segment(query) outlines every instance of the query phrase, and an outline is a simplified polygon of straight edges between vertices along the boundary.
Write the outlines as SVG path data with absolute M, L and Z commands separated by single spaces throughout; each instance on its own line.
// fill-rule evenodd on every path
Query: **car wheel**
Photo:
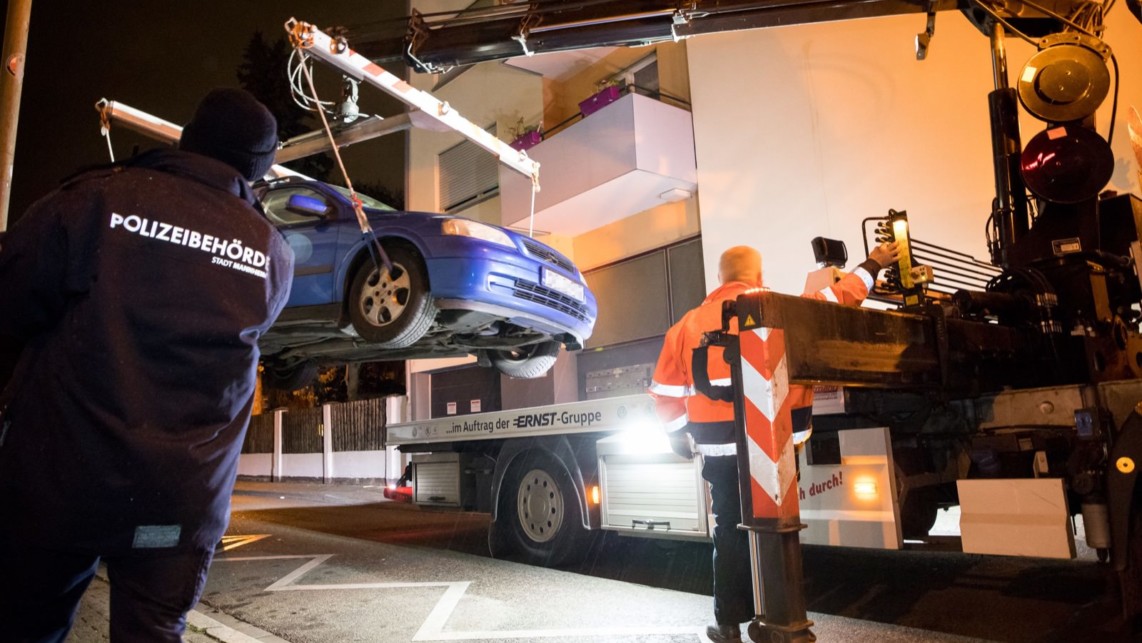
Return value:
M 294 391 L 305 387 L 312 383 L 316 377 L 319 369 L 315 362 L 308 360 L 301 360 L 289 362 L 271 360 L 263 362 L 263 383 L 270 388 L 286 391 Z
M 492 524 L 495 533 L 491 535 L 494 540 L 507 541 L 493 555 L 511 552 L 518 554 L 522 561 L 533 565 L 549 567 L 573 563 L 583 558 L 587 552 L 590 533 L 583 526 L 578 494 L 570 475 L 556 459 L 542 452 L 534 451 L 522 455 L 506 476 L 499 495 L 500 507 L 497 518 Z
M 513 349 L 497 349 L 488 351 L 488 356 L 493 366 L 506 375 L 516 378 L 538 378 L 544 376 L 554 364 L 561 347 L 560 343 L 556 341 L 547 341 Z
M 350 321 L 359 335 L 366 340 L 390 348 L 404 348 L 417 342 L 428 330 L 435 319 L 436 310 L 429 293 L 426 273 L 418 255 L 412 250 L 399 246 L 386 248 L 392 267 L 391 272 L 368 261 L 359 267 L 351 283 L 348 300 Z

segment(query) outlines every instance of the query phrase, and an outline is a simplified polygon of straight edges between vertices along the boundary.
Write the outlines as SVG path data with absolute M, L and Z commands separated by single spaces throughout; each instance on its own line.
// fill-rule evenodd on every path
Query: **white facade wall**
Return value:
M 940 13 L 927 61 L 915 61 L 913 38 L 923 24 L 918 14 L 705 35 L 687 40 L 697 156 L 699 209 L 708 289 L 716 287 L 718 254 L 732 245 L 752 244 L 763 253 L 766 285 L 779 292 L 800 294 L 806 273 L 815 267 L 809 241 L 818 235 L 846 241 L 852 269 L 862 258 L 861 219 L 884 216 L 889 208 L 908 211 L 914 237 L 988 259 L 984 231 L 994 190 L 987 94 L 994 89 L 989 40 L 957 12 Z M 1106 39 L 1117 55 L 1122 72 L 1119 115 L 1113 142 L 1118 165 L 1110 188 L 1138 193 L 1138 168 L 1126 134 L 1125 109 L 1142 105 L 1142 26 L 1119 5 L 1109 15 Z M 1036 49 L 1019 39 L 1007 39 L 1010 83 Z M 1047 125 L 1027 116 L 1020 123 L 1024 143 Z M 1112 99 L 1108 97 L 1098 115 L 1099 133 L 1107 135 Z
M 341 451 L 333 453 L 331 478 L 336 479 L 385 479 L 390 477 L 395 478 L 399 476 L 399 472 L 395 475 L 389 476 L 386 464 L 387 456 L 386 451 Z
M 525 123 L 537 123 L 542 114 L 542 77 L 497 63 L 477 64 L 439 89 L 432 89 L 438 79 L 436 75 L 412 74 L 409 84 L 430 92 L 437 98 L 448 103 L 474 124 L 486 128 L 495 124 L 501 139 L 511 138 L 505 133 L 522 118 Z M 406 196 L 406 207 L 411 210 L 442 211 L 444 206 L 439 199 L 438 154 L 464 140 L 460 134 L 453 132 L 438 132 L 413 128 L 410 132 L 408 168 L 409 184 Z M 501 223 L 499 201 L 497 197 L 460 212 L 465 217 L 498 225 Z
M 331 480 L 373 479 L 377 480 L 396 479 L 401 475 L 401 454 L 394 449 L 387 449 L 382 451 L 367 451 L 333 452 L 331 460 L 332 471 L 328 474 Z M 281 478 L 325 478 L 322 458 L 323 454 L 283 454 Z M 239 461 L 238 476 L 268 478 L 273 475 L 271 454 L 242 454 Z
M 282 454 L 282 478 L 315 478 L 320 479 L 324 477 L 323 454 L 317 453 L 313 454 Z
M 272 454 L 241 454 L 239 459 L 238 476 L 261 477 L 268 477 L 272 475 Z

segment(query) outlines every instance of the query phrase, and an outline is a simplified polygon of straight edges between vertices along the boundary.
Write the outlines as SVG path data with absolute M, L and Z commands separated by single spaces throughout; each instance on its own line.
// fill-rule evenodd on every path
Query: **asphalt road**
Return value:
M 710 614 L 710 548 L 708 544 L 635 539 L 602 534 L 583 563 L 564 570 L 547 570 L 487 558 L 485 515 L 423 509 L 384 501 L 378 488 L 331 485 L 275 485 L 240 482 L 229 536 L 232 542 L 250 541 L 219 555 L 202 602 L 292 642 L 340 640 L 381 641 L 416 640 L 585 640 L 694 641 Z M 804 553 L 807 603 L 820 641 L 926 641 L 981 640 L 1021 642 L 1134 640 L 1120 631 L 1112 577 L 1092 560 L 1058 561 L 977 556 L 946 552 L 885 552 L 806 546 Z

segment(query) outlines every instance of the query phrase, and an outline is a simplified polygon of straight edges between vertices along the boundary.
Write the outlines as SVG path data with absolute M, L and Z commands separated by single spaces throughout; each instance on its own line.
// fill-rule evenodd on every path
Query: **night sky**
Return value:
M 198 100 L 212 87 L 238 87 L 236 72 L 246 45 L 255 32 L 261 31 L 269 42 L 285 35 L 284 24 L 291 17 L 325 28 L 336 25 L 360 29 L 349 37 L 380 22 L 407 15 L 407 3 L 402 0 L 340 0 L 336 3 L 293 0 L 245 0 L 177 2 L 162 0 L 117 0 L 111 3 L 70 0 L 33 0 L 9 213 L 11 226 L 31 203 L 80 167 L 109 162 L 106 140 L 99 135 L 99 119 L 93 105 L 102 98 L 118 101 L 180 125 L 188 121 Z M 343 152 L 353 182 L 378 183 L 397 193 L 403 193 L 404 135 L 397 134 L 357 144 Z M 360 88 L 361 112 L 387 116 L 402 112 L 402 105 L 373 87 Z M 117 160 L 129 156 L 136 145 L 145 150 L 159 144 L 113 126 L 112 139 Z M 318 81 L 334 82 L 340 76 L 332 69 L 316 61 L 314 69 Z M 0 3 L 0 26 L 6 19 L 7 1 Z M 333 92 L 319 96 L 324 100 L 337 98 Z M 388 66 L 389 70 L 402 76 L 405 70 Z

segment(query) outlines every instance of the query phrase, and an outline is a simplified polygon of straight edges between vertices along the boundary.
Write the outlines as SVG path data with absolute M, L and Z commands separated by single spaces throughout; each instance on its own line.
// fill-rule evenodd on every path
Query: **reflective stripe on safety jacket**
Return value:
M 685 430 L 691 433 L 700 453 L 707 455 L 732 455 L 736 451 L 731 434 L 728 438 L 723 431 L 708 431 L 709 424 L 734 422 L 733 402 L 713 400 L 695 390 L 692 369 L 692 352 L 701 346 L 704 333 L 721 329 L 723 302 L 735 300 L 754 288 L 743 282 L 730 282 L 713 291 L 699 306 L 693 309 L 667 331 L 663 345 L 648 392 L 654 397 L 657 415 L 668 432 Z M 865 263 L 832 285 L 815 292 L 805 293 L 803 297 L 857 306 L 866 296 L 873 283 L 874 264 Z M 788 394 L 793 403 L 793 425 L 796 444 L 805 440 L 811 431 L 812 387 L 791 386 Z M 709 380 L 716 386 L 731 385 L 730 366 L 723 360 L 723 348 L 710 345 L 707 366 Z M 730 320 L 729 334 L 737 334 L 737 318 Z

